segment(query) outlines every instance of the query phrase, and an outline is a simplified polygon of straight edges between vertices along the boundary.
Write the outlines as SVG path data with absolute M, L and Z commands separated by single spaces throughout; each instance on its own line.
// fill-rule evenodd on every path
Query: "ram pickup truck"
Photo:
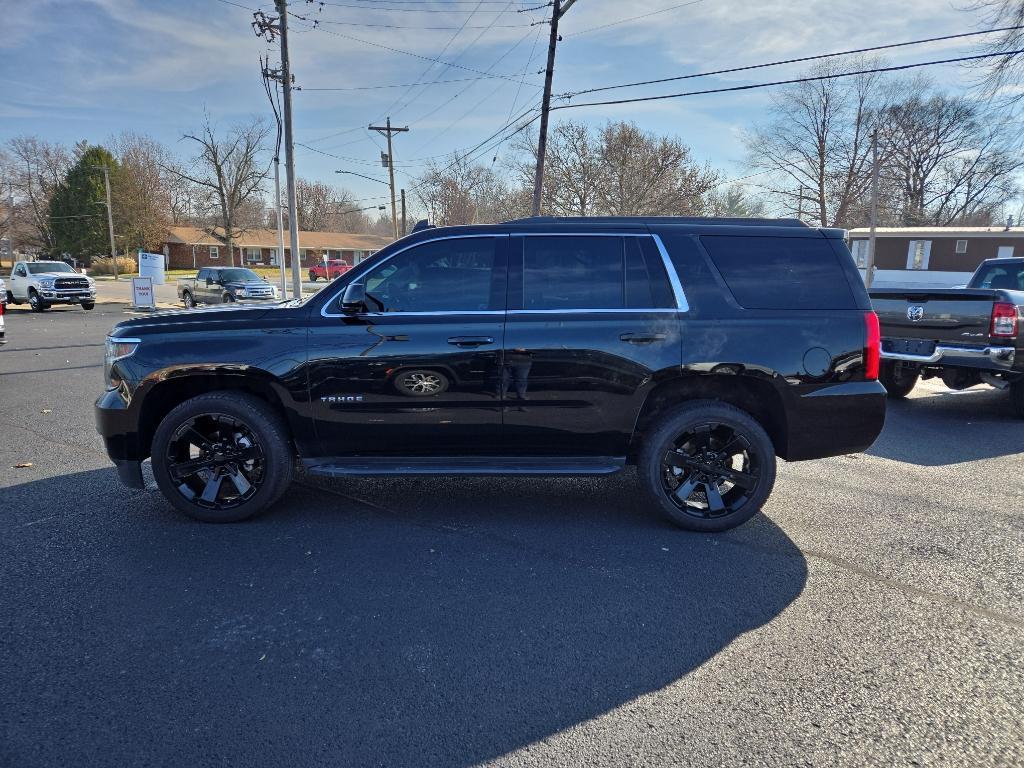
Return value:
M 977 269 L 966 287 L 957 289 L 874 289 L 869 293 L 880 320 L 882 340 L 882 363 L 880 376 L 890 398 L 903 398 L 909 394 L 919 379 L 938 377 L 951 389 L 960 390 L 979 384 L 986 384 L 1009 392 L 1016 414 L 1024 418 L 1024 257 L 987 259 Z
M 106 388 L 96 403 L 97 427 L 124 483 L 142 487 L 141 463 L 151 456 L 154 479 L 171 505 L 197 520 L 240 521 L 272 505 L 285 491 L 298 463 L 310 474 L 330 477 L 435 475 L 608 475 L 634 464 L 648 505 L 684 528 L 715 532 L 738 525 L 756 514 L 773 490 L 777 457 L 794 461 L 862 451 L 873 443 L 885 422 L 885 390 L 878 381 L 878 322 L 840 230 L 809 228 L 797 220 L 539 217 L 499 224 L 420 229 L 386 247 L 307 300 L 162 314 L 118 322 L 106 340 Z
M 352 266 L 339 259 L 330 260 L 325 263 L 319 263 L 312 265 L 309 269 L 308 274 L 310 282 L 315 282 L 319 279 L 332 280 L 350 270 Z
M 177 291 L 178 297 L 186 308 L 191 308 L 199 304 L 222 304 L 235 302 L 274 301 L 278 299 L 278 289 L 251 269 L 234 267 L 208 267 L 200 269 L 195 278 L 179 278 L 177 282 Z
M 41 312 L 56 304 L 77 304 L 86 310 L 92 310 L 95 305 L 95 281 L 63 262 L 47 261 L 19 261 L 14 264 L 10 277 L 10 284 L 7 290 L 7 298 L 9 302 L 16 305 L 28 302 L 33 311 Z

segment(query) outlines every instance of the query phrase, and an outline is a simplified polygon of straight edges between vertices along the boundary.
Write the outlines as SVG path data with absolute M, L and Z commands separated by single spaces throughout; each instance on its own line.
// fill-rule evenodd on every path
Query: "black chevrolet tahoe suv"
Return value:
M 106 344 L 106 390 L 95 405 L 98 429 L 124 483 L 142 488 L 141 464 L 148 456 L 162 494 L 183 513 L 204 521 L 239 521 L 269 507 L 286 491 L 297 464 L 312 475 L 605 475 L 633 464 L 650 503 L 684 528 L 713 532 L 739 525 L 760 510 L 774 486 L 777 455 L 792 462 L 865 450 L 884 425 L 885 390 L 878 380 L 879 326 L 840 230 L 810 228 L 797 221 L 663 218 L 539 218 L 501 224 L 421 229 L 385 248 L 308 299 L 267 306 L 238 306 L 159 314 L 118 323 Z

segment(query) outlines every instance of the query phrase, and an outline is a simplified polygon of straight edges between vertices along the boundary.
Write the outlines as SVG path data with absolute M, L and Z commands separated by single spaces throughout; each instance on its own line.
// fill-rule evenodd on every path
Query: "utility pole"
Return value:
M 406 193 L 403 187 L 400 192 L 401 196 L 401 236 L 405 236 L 407 234 L 406 215 Z
M 283 89 L 283 112 L 285 157 L 289 218 L 290 247 L 292 266 L 292 284 L 294 298 L 300 298 L 302 289 L 300 255 L 298 229 L 294 158 L 294 150 L 292 130 L 292 81 L 288 45 L 288 19 L 287 0 L 274 0 L 278 17 L 268 17 L 261 11 L 255 12 L 252 26 L 256 35 L 272 41 L 279 35 L 281 59 L 280 81 Z M 277 195 L 279 232 L 281 228 L 280 197 Z M 283 263 L 284 257 L 283 246 L 281 256 Z M 279 243 L 284 239 L 279 235 Z
M 283 229 L 283 220 L 281 202 L 280 177 L 280 153 L 282 138 L 282 122 L 275 99 L 278 85 L 282 79 L 280 70 L 269 69 L 268 63 L 264 65 L 261 58 L 261 69 L 267 94 L 275 118 L 276 134 L 273 160 L 274 166 L 274 206 L 276 218 L 278 246 L 277 254 L 279 262 L 281 299 L 287 298 L 287 275 Z M 274 82 L 272 91 L 270 81 Z
M 798 206 L 797 217 L 801 222 L 803 218 L 803 207 L 804 193 L 805 187 L 802 183 L 799 188 L 798 199 Z
M 551 27 L 544 86 L 535 176 L 535 181 L 532 210 L 532 216 L 540 216 L 540 214 L 549 114 L 554 66 L 557 42 L 561 39 L 558 34 L 558 27 L 561 16 L 565 14 L 576 0 L 568 0 L 563 6 L 560 0 L 553 0 L 552 9 Z
M 388 149 L 386 157 L 382 156 L 382 165 L 388 168 L 389 174 L 389 179 L 393 230 L 395 239 L 399 238 L 397 218 L 392 139 L 392 134 L 410 131 L 408 127 L 399 128 L 391 126 L 390 117 L 388 117 L 385 126 L 375 126 L 371 125 L 367 128 L 386 136 Z
M 872 286 L 875 257 L 877 218 L 878 214 L 878 191 L 879 179 L 877 129 L 871 133 L 872 169 L 871 210 L 868 250 L 866 265 L 865 284 L 868 289 Z
M 112 259 L 113 275 L 115 280 L 119 280 L 118 266 L 116 260 L 117 256 L 112 216 L 111 197 L 111 193 L 109 177 L 109 167 L 105 166 L 97 166 L 103 171 L 104 177 L 106 205 L 107 210 L 108 226 Z

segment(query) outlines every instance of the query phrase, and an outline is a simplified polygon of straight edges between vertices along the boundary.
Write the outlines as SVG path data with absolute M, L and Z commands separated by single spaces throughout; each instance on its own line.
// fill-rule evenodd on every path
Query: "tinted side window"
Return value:
M 980 272 L 977 277 L 972 283 L 975 287 L 984 288 L 1015 290 L 1024 290 L 1024 265 L 993 265 Z
M 529 310 L 589 309 L 620 309 L 625 307 L 625 278 L 623 238 L 596 236 L 524 237 L 523 270 L 523 308 Z
M 674 294 L 660 254 L 650 237 L 634 238 L 625 239 L 626 265 L 626 293 L 627 307 L 633 309 L 664 308 L 676 308 Z
M 205 280 L 206 278 L 211 276 L 210 270 L 206 269 L 201 269 L 197 275 L 197 280 Z
M 491 237 L 455 238 L 425 243 L 398 254 L 365 275 L 364 281 L 370 311 L 395 312 L 478 311 L 503 310 L 492 290 L 497 256 L 498 239 Z
M 754 309 L 856 309 L 857 304 L 838 258 L 824 238 L 702 236 L 701 240 L 736 300 L 742 307 Z

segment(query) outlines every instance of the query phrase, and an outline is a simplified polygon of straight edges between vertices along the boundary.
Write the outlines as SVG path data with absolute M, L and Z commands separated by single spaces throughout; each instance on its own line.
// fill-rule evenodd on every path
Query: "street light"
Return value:
M 385 185 L 390 186 L 389 182 L 381 180 L 358 173 L 350 171 L 340 170 L 333 171 L 338 174 L 343 174 L 352 175 L 380 183 Z

